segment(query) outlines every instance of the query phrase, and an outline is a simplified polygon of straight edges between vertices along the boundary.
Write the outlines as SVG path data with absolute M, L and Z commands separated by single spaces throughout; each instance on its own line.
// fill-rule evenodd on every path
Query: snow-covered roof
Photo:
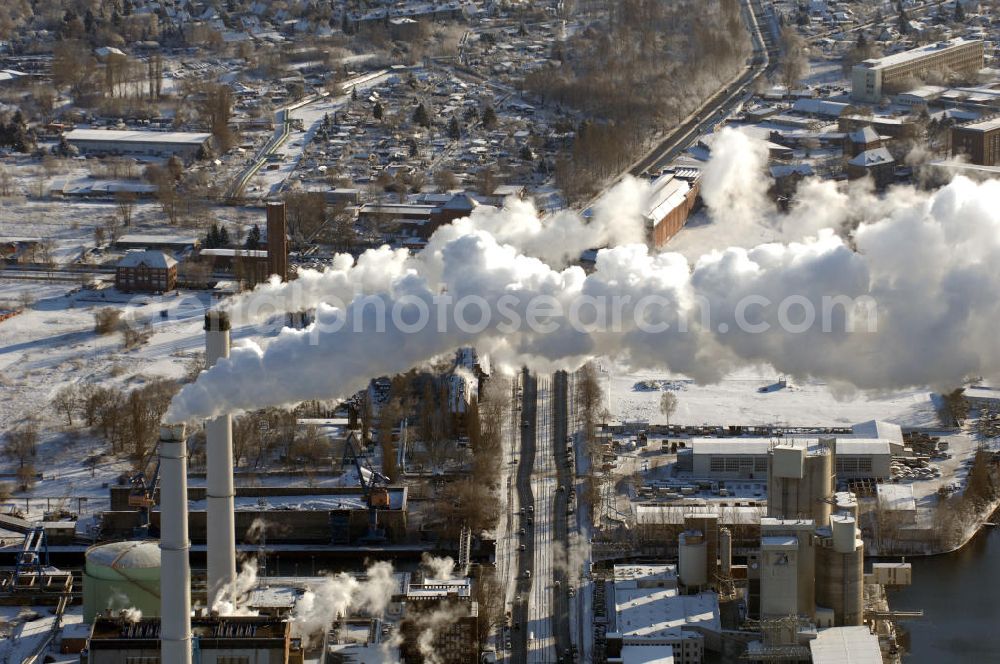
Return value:
M 879 141 L 880 137 L 871 126 L 864 126 L 850 132 L 848 136 L 853 143 L 862 144 L 867 144 Z
M 841 437 L 837 439 L 836 452 L 838 456 L 867 455 L 891 455 L 890 441 L 879 439 L 851 438 Z
M 883 483 L 876 486 L 880 506 L 884 509 L 895 511 L 916 511 L 916 503 L 912 484 L 899 484 Z
M 899 425 L 879 420 L 872 420 L 856 424 L 851 427 L 853 435 L 858 438 L 877 439 L 887 440 L 891 443 L 903 444 L 902 428 Z
M 882 659 L 878 636 L 871 633 L 867 626 L 850 626 L 848 627 L 837 627 L 819 630 L 816 638 L 809 642 L 810 650 L 813 664 L 843 664 L 847 662 L 854 664 L 881 664 Z
M 145 251 L 135 251 L 129 252 L 118 262 L 117 267 L 136 267 L 143 265 L 153 268 L 166 269 L 177 265 L 177 261 L 163 252 L 154 250 L 147 250 Z
M 74 129 L 64 134 L 67 141 L 82 141 L 86 142 L 105 141 L 128 143 L 166 143 L 184 145 L 201 145 L 211 138 L 211 133 L 189 132 L 164 132 L 144 130 L 118 130 L 96 129 Z
M 125 568 L 148 568 L 160 566 L 160 549 L 157 541 L 151 540 L 144 540 L 140 541 L 128 541 L 114 542 L 93 547 L 88 550 L 86 555 L 87 562 L 108 567 Z
M 616 565 L 614 571 L 614 596 L 616 616 L 615 624 L 616 630 L 626 640 L 636 644 L 648 639 L 695 639 L 700 637 L 697 633 L 684 628 L 698 627 L 712 631 L 721 631 L 721 626 L 717 596 L 713 593 L 702 593 L 694 595 L 679 595 L 677 587 L 676 565 Z
M 907 63 L 931 55 L 977 42 L 982 44 L 981 40 L 969 40 L 958 37 L 951 40 L 929 44 L 905 51 L 863 61 L 860 66 L 869 69 L 883 69 Z
M 868 167 L 883 164 L 893 163 L 894 160 L 890 152 L 885 147 L 880 147 L 869 150 L 860 153 L 849 161 L 849 164 L 856 166 Z

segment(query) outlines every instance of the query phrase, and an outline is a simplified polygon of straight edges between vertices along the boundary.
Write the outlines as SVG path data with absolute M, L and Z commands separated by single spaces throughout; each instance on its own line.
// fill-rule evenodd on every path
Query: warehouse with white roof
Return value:
M 168 157 L 175 155 L 187 161 L 195 159 L 211 138 L 211 133 L 185 132 L 166 132 L 142 130 L 74 129 L 63 134 L 67 142 L 79 150 L 81 154 L 98 155 L 134 155 Z
M 762 480 L 768 477 L 768 455 L 776 445 L 790 445 L 811 450 L 820 447 L 820 437 L 755 438 L 751 437 L 734 437 L 730 438 L 695 438 L 690 441 L 692 460 L 692 476 L 701 479 L 723 480 L 748 479 Z M 892 452 L 890 441 L 894 438 L 861 438 L 850 436 L 836 436 L 836 472 L 838 480 L 871 479 L 889 479 Z
M 606 634 L 608 662 L 627 664 L 668 661 L 667 652 L 672 653 L 672 660 L 678 664 L 700 664 L 704 659 L 705 649 L 718 650 L 721 630 L 718 596 L 713 592 L 705 592 L 692 595 L 680 595 L 676 565 L 655 565 L 615 565 L 614 570 L 614 616 Z

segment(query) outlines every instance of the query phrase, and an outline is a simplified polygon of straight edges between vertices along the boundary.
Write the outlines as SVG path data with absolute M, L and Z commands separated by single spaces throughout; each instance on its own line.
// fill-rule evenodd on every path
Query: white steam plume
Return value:
M 424 569 L 427 577 L 437 580 L 452 580 L 455 567 L 455 561 L 450 557 L 436 557 L 426 552 L 421 555 L 421 565 Z
M 768 149 L 765 143 L 733 128 L 726 128 L 717 134 L 711 146 L 711 158 L 704 171 L 701 186 L 701 195 L 705 203 L 712 211 L 713 216 L 723 219 L 729 224 L 750 225 L 773 213 L 774 207 L 767 196 L 768 183 L 764 175 L 768 158 Z
M 834 385 L 879 390 L 917 386 L 958 386 L 968 376 L 1000 377 L 1000 345 L 994 341 L 1000 314 L 1000 205 L 1000 181 L 975 182 L 959 177 L 935 192 L 896 187 L 882 197 L 855 187 L 843 195 L 826 184 L 809 183 L 791 217 L 761 210 L 760 193 L 767 186 L 757 169 L 716 163 L 721 159 L 759 164 L 759 146 L 731 130 L 720 135 L 702 188 L 717 223 L 727 223 L 726 215 L 766 214 L 768 224 L 779 225 L 823 214 L 823 224 L 839 229 L 857 227 L 847 240 L 832 230 L 821 230 L 799 242 L 715 251 L 690 264 L 679 253 L 652 253 L 643 245 L 618 245 L 600 251 L 592 274 L 577 267 L 554 267 L 520 250 L 546 231 L 544 223 L 532 228 L 518 221 L 505 242 L 468 219 L 438 229 L 423 252 L 411 258 L 384 249 L 320 274 L 307 271 L 294 283 L 267 286 L 240 304 L 242 308 L 272 299 L 275 307 L 293 310 L 296 291 L 306 290 L 310 303 L 317 303 L 317 324 L 305 330 L 284 330 L 264 348 L 252 343 L 236 349 L 176 396 L 165 419 L 174 422 L 263 407 L 349 396 L 365 386 L 371 376 L 397 374 L 462 346 L 474 346 L 500 366 L 533 365 L 538 371 L 575 367 L 594 356 L 606 356 L 630 367 L 676 371 L 703 383 L 717 381 L 738 366 L 765 364 L 795 379 L 821 378 Z M 485 326 L 455 326 L 453 305 L 468 296 L 482 300 L 492 313 Z M 586 323 L 593 315 L 589 303 L 621 303 L 619 321 L 584 329 L 566 320 L 575 310 Z M 579 222 L 576 246 L 594 246 L 615 224 L 602 221 L 595 229 Z M 562 313 L 541 320 L 555 324 L 551 331 L 525 324 L 532 313 L 549 311 L 554 303 Z M 395 324 L 387 312 L 384 330 L 376 326 L 378 308 L 400 314 Z M 810 305 L 816 316 L 813 325 L 803 324 L 802 302 Z M 465 311 L 465 321 L 479 322 L 477 306 Z M 339 299 L 346 304 L 340 309 L 321 303 Z M 422 313 L 429 313 L 428 324 L 418 326 Z M 448 323 L 442 330 L 437 323 L 440 314 Z
M 291 613 L 292 630 L 293 636 L 301 637 L 304 647 L 308 647 L 310 642 L 328 628 L 334 620 L 347 615 L 349 610 L 362 610 L 375 617 L 380 617 L 386 609 L 396 588 L 391 562 L 378 562 L 367 568 L 365 580 L 359 581 L 352 575 L 345 573 L 327 576 L 316 586 L 309 589 L 298 599 Z
M 257 615 L 257 611 L 247 607 L 249 594 L 257 584 L 258 578 L 258 569 L 256 560 L 250 559 L 243 563 L 240 571 L 232 581 L 224 586 L 212 606 L 212 610 L 223 616 L 244 616 Z
M 434 609 L 418 614 L 414 620 L 417 630 L 416 644 L 418 651 L 427 664 L 444 664 L 447 660 L 438 650 L 435 643 L 441 633 L 450 628 L 459 620 L 469 615 L 469 607 L 462 603 L 456 603 L 445 604 Z

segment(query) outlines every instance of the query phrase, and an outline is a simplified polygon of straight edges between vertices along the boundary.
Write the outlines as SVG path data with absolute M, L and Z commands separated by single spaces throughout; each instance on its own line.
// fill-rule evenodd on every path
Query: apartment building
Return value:
M 984 68 L 984 41 L 956 38 L 877 58 L 866 60 L 854 66 L 852 73 L 852 99 L 859 102 L 878 103 L 885 94 L 896 92 L 907 86 L 914 80 L 920 80 L 930 72 L 937 70 L 959 74 L 970 74 Z

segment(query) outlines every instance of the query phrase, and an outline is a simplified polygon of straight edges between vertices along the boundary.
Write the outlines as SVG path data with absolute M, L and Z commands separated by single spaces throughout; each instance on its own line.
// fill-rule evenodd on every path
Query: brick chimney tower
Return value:
M 286 211 L 284 202 L 268 202 L 266 209 L 268 262 L 269 274 L 276 274 L 285 282 L 288 278 L 288 257 Z

